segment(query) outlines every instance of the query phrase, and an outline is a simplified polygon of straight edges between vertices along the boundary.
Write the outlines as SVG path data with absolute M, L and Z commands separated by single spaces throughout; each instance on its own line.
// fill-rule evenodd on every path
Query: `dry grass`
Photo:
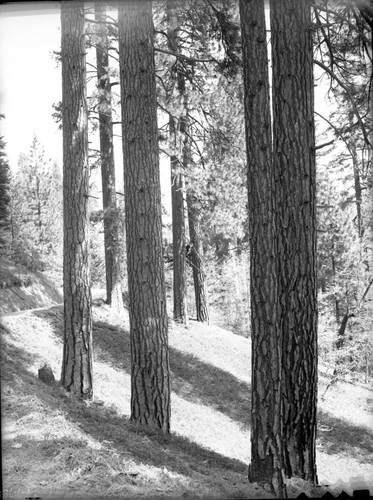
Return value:
M 119 496 L 123 498 L 143 497 L 267 498 L 270 494 L 246 480 L 250 446 L 250 341 L 216 327 L 200 325 L 194 322 L 187 328 L 170 325 L 170 355 L 172 374 L 172 434 L 167 438 L 156 430 L 145 431 L 129 422 L 130 400 L 130 350 L 127 318 L 115 318 L 101 300 L 96 302 L 94 309 L 94 384 L 95 396 L 93 402 L 76 402 L 56 384 L 50 387 L 37 380 L 37 369 L 46 362 L 50 364 L 58 380 L 62 355 L 62 308 L 58 306 L 3 318 L 2 325 L 3 467 L 4 497 L 98 497 Z M 373 428 L 354 421 L 344 419 L 332 410 L 339 393 L 337 385 L 321 402 L 319 443 L 318 448 L 319 478 L 333 485 L 349 480 L 354 487 L 368 483 L 373 459 L 371 442 Z M 354 408 L 359 400 L 367 418 L 368 410 L 364 405 L 372 394 L 368 389 L 354 388 L 347 402 Z M 290 481 L 289 494 L 296 497 L 301 491 L 320 495 L 322 491 L 312 491 L 304 482 Z
M 23 266 L 11 262 L 4 258 L 0 258 L 0 314 L 25 310 L 42 306 L 49 306 L 62 303 L 62 296 L 49 279 L 43 273 L 37 272 L 33 273 Z
M 29 285 L 35 281 L 35 275 L 31 272 L 24 266 L 16 265 L 10 261 L 1 257 L 0 260 L 0 288 L 8 288 L 16 286 L 20 287 Z

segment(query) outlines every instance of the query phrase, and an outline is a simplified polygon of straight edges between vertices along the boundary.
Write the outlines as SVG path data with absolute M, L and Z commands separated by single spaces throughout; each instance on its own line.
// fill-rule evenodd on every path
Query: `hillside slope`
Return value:
M 16 265 L 4 258 L 0 258 L 0 315 L 6 313 L 13 312 L 62 303 L 63 299 L 61 294 L 49 279 L 39 272 L 31 272 L 26 268 L 18 264 Z
M 234 498 L 266 498 L 270 495 L 257 485 L 248 483 L 247 472 L 250 450 L 250 341 L 214 326 L 205 326 L 194 322 L 187 328 L 170 324 L 170 360 L 172 372 L 172 435 L 166 438 L 157 432 L 146 432 L 129 422 L 130 400 L 130 348 L 127 318 L 111 318 L 109 309 L 99 300 L 94 305 L 94 401 L 80 403 L 73 400 L 56 384 L 50 387 L 37 380 L 37 370 L 47 361 L 58 380 L 62 355 L 62 307 L 56 306 L 46 310 L 27 311 L 19 315 L 3 316 L 1 323 L 2 344 L 1 352 L 3 411 L 3 484 L 5 497 L 37 496 L 50 498 L 54 496 L 119 496 L 123 497 L 152 496 Z M 338 383 L 327 391 L 324 401 L 320 401 L 318 451 L 319 480 L 331 486 L 333 492 L 370 487 L 373 494 L 373 433 L 372 410 L 373 392 L 366 388 Z M 290 496 L 296 496 L 308 486 L 294 480 L 289 487 Z M 324 392 L 328 379 L 320 376 L 320 395 Z M 323 487 L 312 493 L 322 495 Z

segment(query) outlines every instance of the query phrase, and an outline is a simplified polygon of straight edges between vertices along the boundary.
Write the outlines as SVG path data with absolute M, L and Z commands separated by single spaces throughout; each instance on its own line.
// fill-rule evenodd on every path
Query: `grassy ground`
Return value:
M 62 355 L 62 306 L 3 316 L 2 321 L 1 365 L 2 391 L 3 497 L 96 497 L 119 496 L 123 498 L 150 496 L 229 498 L 268 498 L 270 494 L 246 480 L 250 446 L 250 341 L 214 326 L 209 327 L 192 322 L 188 328 L 170 324 L 170 355 L 172 374 L 172 434 L 167 438 L 155 431 L 146 432 L 129 422 L 130 398 L 130 368 L 128 318 L 114 318 L 102 301 L 94 301 L 94 384 L 95 396 L 93 402 L 76 402 L 56 384 L 50 387 L 37 379 L 38 369 L 45 363 L 50 364 L 58 380 Z M 367 388 L 338 383 L 329 388 L 319 405 L 318 468 L 320 481 L 331 486 L 332 492 L 370 487 L 373 494 L 373 431 L 372 410 L 373 392 Z M 307 490 L 307 484 L 295 481 L 288 486 L 291 497 Z M 329 378 L 320 375 L 320 394 L 324 393 Z M 312 494 L 322 494 L 323 488 Z
M 18 264 L 16 265 L 10 261 L 1 257 L 0 260 L 0 314 L 28 309 L 61 303 L 63 299 L 61 294 L 44 274 L 40 272 L 31 272 L 25 267 Z

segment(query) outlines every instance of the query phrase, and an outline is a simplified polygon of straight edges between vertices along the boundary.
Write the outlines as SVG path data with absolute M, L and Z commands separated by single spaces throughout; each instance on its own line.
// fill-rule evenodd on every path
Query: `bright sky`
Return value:
M 62 167 L 62 132 L 52 118 L 53 104 L 61 101 L 61 66 L 58 67 L 53 55 L 53 51 L 59 51 L 61 42 L 60 23 L 60 2 L 19 2 L 0 5 L 0 112 L 7 118 L 0 121 L 0 135 L 4 136 L 8 158 L 12 170 L 16 169 L 20 153 L 28 151 L 35 133 L 45 150 L 47 157 L 57 160 Z M 117 171 L 117 188 L 122 191 L 123 177 L 121 170 L 122 157 L 120 141 L 115 138 L 115 151 Z M 170 198 L 169 177 L 169 161 L 161 160 L 161 176 L 162 186 L 166 199 Z
M 0 5 L 0 112 L 6 115 L 6 119 L 1 121 L 1 132 L 7 144 L 7 152 L 12 170 L 16 166 L 20 152 L 28 152 L 34 133 L 46 149 L 47 155 L 61 162 L 62 142 L 62 134 L 52 117 L 52 104 L 61 100 L 61 71 L 53 58 L 53 50 L 60 51 L 60 11 L 59 2 L 28 2 L 14 4 Z

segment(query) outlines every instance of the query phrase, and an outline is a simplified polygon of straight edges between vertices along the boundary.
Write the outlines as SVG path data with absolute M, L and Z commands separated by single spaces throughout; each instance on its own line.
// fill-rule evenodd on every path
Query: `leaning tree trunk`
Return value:
M 355 317 L 355 314 L 351 313 L 350 314 L 348 310 L 344 315 L 338 330 L 338 334 L 336 344 L 336 349 L 340 349 L 345 346 L 344 345 L 346 337 L 345 335 L 348 321 L 351 317 Z
M 250 232 L 250 276 L 252 356 L 251 421 L 251 463 L 249 469 L 249 481 L 268 484 L 273 492 L 282 497 L 286 494 L 284 482 L 284 470 L 281 431 L 281 360 L 277 292 L 277 243 L 276 239 L 274 193 L 275 187 L 275 177 L 272 159 L 270 102 L 264 0 L 240 0 L 240 9 L 243 55 L 245 97 L 244 102 L 247 153 L 248 173 L 248 201 Z
M 162 237 L 157 114 L 152 12 L 150 0 L 138 2 L 134 0 L 119 3 L 119 52 L 121 91 L 126 227 L 131 349 L 131 420 L 142 425 L 155 425 L 167 433 L 170 428 L 170 388 L 168 330 L 164 276 Z
M 193 278 L 195 294 L 196 314 L 196 319 L 200 322 L 209 323 L 209 313 L 206 280 L 204 269 L 203 254 L 203 249 L 200 234 L 200 217 L 198 208 L 191 194 L 187 194 L 187 205 L 189 229 L 190 243 L 189 260 L 192 267 Z
M 123 303 L 121 281 L 119 223 L 119 216 L 117 208 L 115 180 L 115 171 L 113 141 L 112 108 L 111 87 L 109 73 L 108 37 L 103 23 L 106 21 L 106 7 L 95 2 L 95 20 L 101 24 L 97 33 L 96 52 L 98 88 L 100 92 L 98 109 L 99 115 L 100 148 L 103 203 L 104 242 L 105 256 L 107 302 L 117 313 L 123 313 Z
M 317 481 L 315 457 L 317 387 L 317 295 L 316 290 L 315 157 L 312 31 L 310 0 L 271 0 L 270 7 L 273 79 L 273 137 L 274 163 L 276 175 L 276 202 L 279 274 L 279 295 L 282 343 L 282 409 L 283 427 L 282 431 L 283 449 L 287 477 L 297 476 L 313 482 Z
M 186 128 L 185 105 L 182 111 L 182 115 L 177 123 L 174 117 L 170 114 L 169 121 L 169 126 L 170 146 L 172 151 L 171 160 L 171 192 L 172 214 L 173 254 L 173 286 L 174 308 L 174 320 L 180 323 L 187 324 L 188 320 L 187 303 L 187 278 L 186 255 L 186 226 L 185 222 L 186 218 L 185 201 L 185 179 L 184 177 L 185 167 L 178 158 L 177 151 L 181 149 L 177 145 L 183 140 Z M 173 52 L 177 53 L 181 51 L 178 36 L 178 22 L 175 4 L 175 0 L 168 0 L 167 6 L 168 22 L 168 35 L 169 49 Z M 174 66 L 173 76 L 177 82 L 177 90 L 181 101 L 185 102 L 185 97 L 186 88 L 184 75 L 180 73 L 179 63 L 177 60 Z M 181 150 L 185 147 L 183 143 Z
M 84 35 L 84 2 L 61 1 L 61 20 L 62 102 L 63 146 L 63 177 L 64 235 L 63 270 L 64 311 L 64 344 L 61 383 L 69 391 L 82 398 L 91 398 L 93 390 L 92 385 L 92 332 L 91 299 L 89 260 L 89 212 L 88 207 L 89 185 L 88 144 L 85 53 L 86 49 Z

